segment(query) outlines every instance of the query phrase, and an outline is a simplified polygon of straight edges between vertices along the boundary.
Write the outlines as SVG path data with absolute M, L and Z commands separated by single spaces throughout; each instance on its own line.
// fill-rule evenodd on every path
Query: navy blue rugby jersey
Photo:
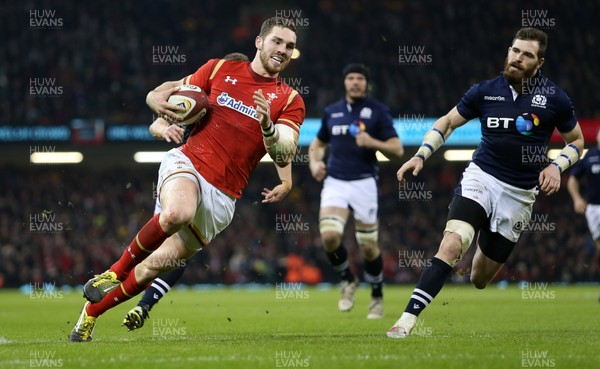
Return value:
M 377 178 L 378 167 L 375 150 L 358 147 L 355 140 L 356 135 L 361 131 L 365 131 L 374 138 L 383 141 L 398 136 L 393 126 L 393 120 L 389 108 L 383 104 L 371 98 L 366 98 L 351 104 L 343 99 L 325 108 L 321 127 L 317 135 L 318 139 L 330 145 L 327 166 L 328 175 L 334 178 L 344 180 L 353 180 L 371 177 Z
M 482 139 L 471 160 L 487 173 L 504 182 L 525 189 L 532 188 L 538 185 L 539 172 L 550 163 L 547 158 L 548 143 L 555 127 L 561 132 L 569 132 L 574 128 L 577 122 L 571 101 L 564 91 L 539 72 L 531 79 L 532 83 L 517 94 L 502 74 L 495 79 L 483 81 L 472 86 L 465 94 L 457 106 L 460 115 L 469 120 L 478 117 L 481 123 Z
M 582 159 L 572 168 L 570 174 L 579 179 L 586 177 L 588 182 L 586 192 L 586 199 L 589 204 L 600 205 L 600 150 L 596 147 L 588 150 L 588 151 L 584 158 Z

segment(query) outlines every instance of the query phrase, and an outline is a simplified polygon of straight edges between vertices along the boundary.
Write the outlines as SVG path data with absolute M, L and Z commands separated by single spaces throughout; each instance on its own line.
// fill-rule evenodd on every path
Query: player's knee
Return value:
M 187 225 L 192 222 L 195 213 L 195 209 L 183 207 L 170 207 L 163 210 L 159 218 L 161 225 L 165 231 L 176 231 Z
M 342 235 L 343 234 L 332 231 L 321 232 L 322 241 L 324 249 L 328 252 L 332 252 L 336 250 L 339 246 L 341 243 L 341 239 Z
M 378 246 L 378 226 L 376 225 L 371 226 L 357 227 L 355 235 L 357 242 L 360 246 L 367 260 L 372 260 L 378 256 L 380 252 Z
M 367 244 L 361 245 L 362 251 L 363 249 L 363 254 L 366 260 L 373 260 L 379 256 L 380 254 L 380 250 L 377 243 L 370 243 L 372 244 Z
M 438 253 L 446 262 L 451 263 L 453 267 L 455 264 L 454 260 L 458 260 L 461 256 L 461 238 L 458 234 L 451 232 L 446 232 L 440 244 L 439 248 Z
M 459 262 L 465 252 L 469 247 L 475 235 L 475 230 L 470 224 L 464 221 L 451 219 L 447 223 L 444 233 L 444 237 L 440 246 L 439 254 L 444 257 L 445 261 L 449 263 L 453 267 Z
M 336 250 L 340 244 L 342 235 L 344 231 L 345 221 L 342 217 L 334 215 L 329 215 L 325 216 L 322 216 L 319 223 L 320 231 L 324 248 L 328 252 L 332 252 Z

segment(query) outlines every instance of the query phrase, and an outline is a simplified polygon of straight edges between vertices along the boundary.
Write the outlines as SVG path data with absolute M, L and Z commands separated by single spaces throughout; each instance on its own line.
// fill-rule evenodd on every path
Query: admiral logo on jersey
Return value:
M 239 101 L 234 98 L 229 96 L 227 92 L 223 92 L 215 99 L 220 106 L 224 106 L 239 112 L 258 121 L 258 118 L 256 110 L 253 106 L 246 105 L 241 101 Z
M 208 94 L 211 111 L 199 129 L 198 125 L 181 149 L 205 180 L 223 192 L 236 198 L 240 198 L 252 171 L 266 153 L 253 96 L 255 91 L 261 90 L 265 96 L 272 100 L 270 106 L 270 117 L 274 124 L 280 124 L 288 126 L 298 133 L 305 116 L 305 107 L 301 96 L 292 90 L 283 89 L 286 93 L 271 95 L 278 89 L 277 79 L 262 76 L 253 71 L 249 61 L 232 61 L 221 59 L 211 59 L 203 65 L 194 73 L 185 78 L 183 82 L 199 86 Z

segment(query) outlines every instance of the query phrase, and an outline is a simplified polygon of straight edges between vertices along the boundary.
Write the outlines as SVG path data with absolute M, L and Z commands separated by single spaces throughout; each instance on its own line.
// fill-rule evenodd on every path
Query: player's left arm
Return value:
M 291 161 L 295 154 L 299 136 L 299 128 L 304 120 L 305 112 L 304 104 L 301 97 L 294 91 L 290 96 L 286 105 L 283 109 L 282 113 L 277 120 L 275 125 L 271 119 L 270 108 L 269 102 L 264 96 L 261 89 L 254 92 L 254 102 L 257 106 L 256 110 L 258 119 L 261 127 L 265 149 L 276 165 L 283 167 L 287 166 Z
M 272 203 L 277 202 L 283 200 L 292 189 L 292 165 L 290 162 L 286 167 L 282 167 L 275 165 L 278 175 L 280 179 L 281 183 L 270 190 L 266 188 L 263 189 L 262 195 L 264 196 L 263 203 Z
M 561 173 L 578 161 L 581 155 L 584 145 L 584 140 L 580 125 L 577 121 L 574 127 L 571 131 L 560 133 L 566 143 L 566 145 L 561 151 L 555 160 L 542 171 L 539 176 L 539 182 L 540 190 L 549 195 L 556 193 L 560 189 L 561 179 Z
M 389 159 L 398 159 L 402 157 L 404 153 L 404 148 L 394 128 L 392 115 L 388 107 L 382 107 L 377 117 L 376 126 L 375 137 L 371 136 L 368 132 L 364 131 L 359 132 L 355 137 L 355 141 L 358 147 L 368 148 L 374 150 L 379 151 Z
M 185 129 L 178 126 L 170 123 L 163 118 L 159 116 L 149 127 L 149 131 L 154 138 L 158 140 L 165 140 L 168 142 L 174 142 L 178 144 L 182 143 L 184 137 Z

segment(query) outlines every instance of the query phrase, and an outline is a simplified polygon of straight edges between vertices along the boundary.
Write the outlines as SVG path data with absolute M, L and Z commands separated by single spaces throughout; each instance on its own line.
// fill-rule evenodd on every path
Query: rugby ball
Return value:
M 168 99 L 168 103 L 179 106 L 184 107 L 186 111 L 176 111 L 176 113 L 184 118 L 183 121 L 174 122 L 179 125 L 190 125 L 195 123 L 203 117 L 207 112 L 209 108 L 209 103 L 207 94 L 198 86 L 187 84 L 189 85 L 182 85 L 179 90 L 173 93 Z

